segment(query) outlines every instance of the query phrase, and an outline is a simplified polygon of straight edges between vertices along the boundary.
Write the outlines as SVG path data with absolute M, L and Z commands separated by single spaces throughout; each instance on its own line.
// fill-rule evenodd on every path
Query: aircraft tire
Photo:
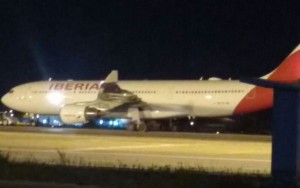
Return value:
M 142 132 L 146 132 L 148 129 L 148 127 L 146 123 L 144 122 L 140 122 L 140 124 L 138 126 L 138 131 Z
M 136 130 L 136 126 L 135 123 L 129 123 L 127 126 L 127 130 L 130 131 L 135 131 Z

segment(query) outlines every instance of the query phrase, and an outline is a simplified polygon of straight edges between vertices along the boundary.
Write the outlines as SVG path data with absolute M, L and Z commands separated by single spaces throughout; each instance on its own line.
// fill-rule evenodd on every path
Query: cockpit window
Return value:
M 10 90 L 9 93 L 13 93 L 14 91 L 15 90 Z

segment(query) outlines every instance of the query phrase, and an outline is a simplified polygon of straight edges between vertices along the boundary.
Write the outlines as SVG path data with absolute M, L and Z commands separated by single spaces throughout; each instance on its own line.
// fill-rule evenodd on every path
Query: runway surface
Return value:
M 77 129 L 55 128 L 27 127 L 0 127 L 0 150 L 5 153 L 9 153 L 11 160 L 40 162 L 51 163 L 62 163 L 74 165 L 104 166 L 150 167 L 155 167 L 184 168 L 205 169 L 211 171 L 223 171 L 247 173 L 270 173 L 271 157 L 271 136 L 265 136 L 235 135 L 188 133 L 173 133 L 155 132 L 145 133 L 121 131 L 117 131 L 113 130 L 109 131 L 93 129 Z

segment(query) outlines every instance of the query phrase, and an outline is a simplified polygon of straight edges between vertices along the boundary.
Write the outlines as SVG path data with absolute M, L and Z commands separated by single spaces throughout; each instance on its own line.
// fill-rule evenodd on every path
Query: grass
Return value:
M 212 187 L 220 187 L 224 188 L 241 187 L 246 188 L 259 187 L 263 187 L 270 182 L 270 176 L 258 174 L 242 174 L 227 172 L 208 172 L 201 168 L 185 169 L 181 168 L 175 169 L 171 169 L 169 166 L 161 167 L 154 166 L 150 168 L 145 168 L 139 165 L 129 167 L 120 162 L 119 165 L 108 167 L 103 167 L 71 165 L 70 160 L 68 160 L 63 152 L 57 151 L 59 156 L 60 164 L 54 164 L 38 163 L 32 159 L 26 162 L 17 162 L 10 159 L 9 153 L 0 152 L 0 167 L 1 171 L 0 175 L 0 179 L 12 181 L 17 180 L 25 181 L 44 182 L 69 183 L 80 185 L 95 185 L 99 187 L 157 187 Z

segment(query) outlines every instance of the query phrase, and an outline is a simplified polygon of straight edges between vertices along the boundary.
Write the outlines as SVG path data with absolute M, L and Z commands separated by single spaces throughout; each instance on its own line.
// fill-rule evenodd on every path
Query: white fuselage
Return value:
M 246 95 L 255 87 L 252 85 L 244 84 L 238 81 L 230 80 L 206 81 L 196 80 L 194 81 L 119 81 L 118 84 L 121 88 L 132 92 L 140 98 L 144 102 L 149 104 L 174 108 L 178 111 L 183 111 L 192 116 L 207 117 L 232 115 L 235 109 L 242 99 L 246 97 L 253 97 Z M 14 88 L 2 98 L 2 102 L 7 106 L 18 111 L 41 114 L 59 114 L 61 107 L 67 104 L 86 103 L 96 100 L 98 96 L 99 81 L 42 81 L 38 82 L 34 82 L 21 85 Z
M 75 122 L 78 118 L 82 121 L 87 120 L 88 116 L 92 118 L 110 114 L 126 112 L 128 117 L 133 117 L 142 116 L 142 118 L 163 118 L 188 115 L 202 117 L 207 117 L 226 116 L 236 114 L 247 113 L 265 109 L 272 107 L 273 103 L 273 90 L 271 89 L 242 83 L 238 81 L 228 80 L 214 80 L 162 81 L 163 80 L 151 81 L 118 81 L 118 74 L 116 70 L 113 70 L 104 81 L 46 81 L 34 82 L 20 85 L 14 88 L 2 97 L 2 102 L 7 106 L 18 111 L 41 114 L 60 114 L 61 118 L 70 119 L 70 122 Z M 274 70 L 270 73 L 261 77 L 263 79 L 283 83 L 292 83 L 299 80 L 300 76 L 300 45 L 298 45 L 282 63 Z M 115 94 L 118 92 L 103 92 L 106 88 L 100 83 L 113 84 L 118 84 L 123 89 L 130 91 L 135 95 L 127 92 L 127 96 L 135 98 L 135 104 L 131 101 L 126 103 L 123 101 L 102 97 L 109 93 Z M 125 92 L 123 98 L 126 99 Z M 136 97 L 141 99 L 141 103 Z

